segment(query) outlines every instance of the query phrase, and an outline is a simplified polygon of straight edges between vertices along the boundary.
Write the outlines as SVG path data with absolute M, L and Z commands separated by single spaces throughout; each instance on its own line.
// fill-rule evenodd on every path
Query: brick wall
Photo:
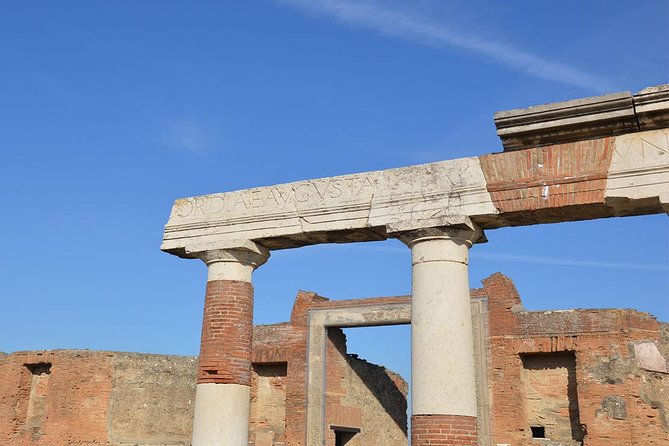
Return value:
M 630 310 L 584 310 L 528 312 L 523 309 L 517 292 L 511 280 L 498 273 L 484 280 L 484 289 L 489 299 L 490 359 L 489 380 L 491 384 L 493 437 L 492 444 L 532 445 L 545 444 L 547 440 L 533 439 L 531 425 L 543 425 L 547 438 L 560 439 L 564 445 L 581 444 L 588 446 L 625 446 L 646 445 L 657 446 L 669 444 L 669 374 L 654 372 L 639 367 L 633 353 L 634 343 L 657 342 L 661 350 L 666 348 L 668 339 L 661 339 L 660 324 L 650 315 Z
M 55 352 L 28 352 L 4 356 L 0 360 L 0 445 L 52 445 L 103 442 L 107 442 L 107 415 L 112 387 L 112 369 L 108 358 L 104 355 L 85 352 L 70 352 L 66 354 Z M 35 389 L 35 384 L 41 388 Z
M 604 206 L 607 175 L 612 159 L 615 137 L 603 138 L 480 156 L 480 160 L 487 186 L 494 204 L 500 212 L 509 214 L 503 217 L 508 224 L 531 224 L 541 222 L 552 222 L 611 216 L 612 211 Z

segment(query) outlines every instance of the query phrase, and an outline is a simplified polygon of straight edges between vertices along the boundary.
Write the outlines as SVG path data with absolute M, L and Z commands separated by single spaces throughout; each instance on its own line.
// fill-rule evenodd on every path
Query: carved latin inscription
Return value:
M 367 230 L 400 226 L 412 228 L 436 224 L 433 218 L 452 215 L 488 215 L 497 213 L 488 193 L 478 158 L 464 158 L 456 160 L 379 171 L 317 179 L 203 196 L 180 199 L 175 202 L 165 233 L 162 249 L 184 255 L 217 245 L 221 248 L 234 245 L 240 240 L 263 240 L 273 249 L 302 245 L 306 242 L 323 242 L 330 239 L 323 234 L 337 231 L 337 241 L 353 234 L 358 241 L 368 238 L 375 241 L 383 231 Z M 309 239 L 311 233 L 315 234 L 313 240 Z
M 261 188 L 211 195 L 194 197 L 178 200 L 175 204 L 172 217 L 176 216 L 181 218 L 200 217 L 211 214 L 220 218 L 227 213 L 233 213 L 237 214 L 260 209 L 318 207 L 342 204 L 363 200 L 368 201 L 373 195 L 378 185 L 377 175 L 372 174 L 357 176 L 335 177 Z

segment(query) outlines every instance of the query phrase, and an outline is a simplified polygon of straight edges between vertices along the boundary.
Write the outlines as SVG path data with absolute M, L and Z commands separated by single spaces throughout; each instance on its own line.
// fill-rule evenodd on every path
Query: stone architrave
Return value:
M 618 204 L 619 215 L 625 215 L 627 207 L 634 207 L 636 202 L 647 200 L 651 197 L 657 197 L 666 212 L 669 213 L 669 128 L 660 130 L 635 133 L 619 136 L 616 140 L 606 187 L 606 200 L 611 203 Z
M 165 232 L 162 250 L 184 257 L 193 257 L 195 252 L 216 249 L 228 249 L 250 239 L 270 249 L 291 248 L 313 243 L 382 240 L 387 238 L 386 226 L 398 221 L 427 222 L 431 219 L 451 215 L 495 215 L 497 211 L 487 190 L 481 166 L 477 158 L 465 158 L 394 169 L 310 180 L 232 192 L 180 199 L 175 202 Z
M 398 223 L 410 222 L 413 230 L 460 223 L 452 220 L 467 217 L 483 229 L 582 220 L 620 215 L 641 215 L 669 211 L 669 181 L 668 128 L 579 142 L 500 153 L 387 170 L 324 178 L 176 200 L 164 232 L 162 250 L 184 258 L 197 258 L 199 251 L 235 249 L 251 241 L 271 250 L 323 243 L 385 240 Z

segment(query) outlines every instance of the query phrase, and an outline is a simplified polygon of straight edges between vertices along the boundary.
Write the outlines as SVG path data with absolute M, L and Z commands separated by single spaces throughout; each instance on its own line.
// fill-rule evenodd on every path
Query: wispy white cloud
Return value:
M 168 120 L 164 125 L 162 132 L 162 142 L 167 146 L 174 149 L 183 150 L 194 153 L 203 153 L 207 151 L 210 144 L 208 137 L 205 134 L 200 125 L 191 120 Z
M 635 270 L 656 271 L 669 272 L 669 264 L 649 264 L 626 262 L 616 262 L 543 256 L 523 255 L 507 253 L 481 252 L 474 249 L 470 254 L 471 258 L 477 260 L 488 260 L 492 261 L 537 264 L 572 267 Z M 369 243 L 359 244 L 356 243 L 352 244 L 344 244 L 320 245 L 321 248 L 328 249 L 362 249 L 392 254 L 410 255 L 410 250 L 403 246 L 394 246 L 383 243 Z
M 417 11 L 410 11 L 389 7 L 387 3 L 382 3 L 372 0 L 353 1 L 349 0 L 277 0 L 278 2 L 292 6 L 305 11 L 333 18 L 343 23 L 373 30 L 380 33 L 401 38 L 428 45 L 454 47 L 479 55 L 531 76 L 585 89 L 589 91 L 598 92 L 609 91 L 613 89 L 608 80 L 580 69 L 527 52 L 502 42 L 483 38 L 457 29 L 451 25 L 433 20 L 432 18 Z

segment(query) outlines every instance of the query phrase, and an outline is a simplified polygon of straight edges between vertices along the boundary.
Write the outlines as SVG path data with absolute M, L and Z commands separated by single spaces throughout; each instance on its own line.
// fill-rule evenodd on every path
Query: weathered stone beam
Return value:
M 639 127 L 642 131 L 669 127 L 669 84 L 665 84 L 659 86 L 649 87 L 640 91 L 633 97 L 637 119 Z
M 162 250 L 184 257 L 197 257 L 198 253 L 214 249 L 244 248 L 250 239 L 269 249 L 279 249 L 319 243 L 382 240 L 390 237 L 389 233 L 440 226 L 469 226 L 469 219 L 485 229 L 616 216 L 669 212 L 669 128 L 623 135 L 453 160 L 402 168 L 325 178 L 176 200 L 165 230 Z
M 467 215 L 494 215 L 498 212 L 492 203 L 478 158 L 474 157 L 401 168 L 325 178 L 177 200 L 165 229 L 162 250 L 184 257 L 193 257 L 194 253 L 214 249 L 236 248 L 245 240 L 253 240 L 270 249 L 287 248 L 316 243 L 379 240 L 387 238 L 386 227 L 395 224 L 405 227 L 402 222 L 415 221 L 420 225 L 436 226 L 464 223 Z
M 624 92 L 547 104 L 520 109 L 497 112 L 494 116 L 495 123 L 505 151 L 509 151 L 618 135 L 633 132 L 652 130 L 669 126 L 669 84 L 646 88 L 633 95 L 629 92 Z

